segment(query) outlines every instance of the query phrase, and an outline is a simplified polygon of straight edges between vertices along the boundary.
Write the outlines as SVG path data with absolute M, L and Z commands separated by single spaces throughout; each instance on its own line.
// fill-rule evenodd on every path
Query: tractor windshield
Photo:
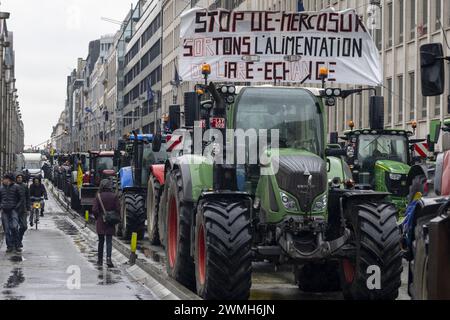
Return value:
M 147 180 L 149 176 L 149 170 L 152 165 L 163 164 L 164 164 L 167 158 L 168 158 L 167 153 L 166 151 L 167 147 L 165 143 L 162 143 L 160 152 L 153 152 L 152 148 L 152 144 L 148 144 L 144 146 L 143 155 L 143 156 L 142 179 L 143 183 L 147 183 Z
M 263 88 L 247 88 L 242 94 L 237 104 L 236 119 L 236 128 L 246 130 L 254 129 L 257 130 L 263 129 L 274 130 L 278 130 L 280 138 L 279 144 L 280 148 L 288 148 L 301 149 L 319 155 L 323 155 L 324 151 L 324 139 L 323 116 L 319 104 L 313 95 L 309 92 L 305 90 L 296 88 Z
M 98 156 L 96 166 L 97 164 L 97 172 L 100 172 L 106 170 L 114 170 L 114 162 L 112 157 L 99 157 Z
M 406 137 L 398 135 L 361 135 L 359 138 L 358 155 L 358 159 L 364 169 L 372 171 L 376 162 L 380 160 L 390 160 L 404 163 L 408 163 L 408 142 Z

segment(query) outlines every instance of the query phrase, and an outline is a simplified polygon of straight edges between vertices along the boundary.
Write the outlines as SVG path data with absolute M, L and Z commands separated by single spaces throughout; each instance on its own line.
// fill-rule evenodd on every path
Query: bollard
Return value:
M 132 233 L 131 244 L 131 251 L 130 260 L 130 264 L 133 265 L 136 263 L 137 255 L 136 256 L 137 244 L 137 233 Z
M 89 212 L 87 209 L 85 212 L 85 226 L 86 228 L 89 222 Z

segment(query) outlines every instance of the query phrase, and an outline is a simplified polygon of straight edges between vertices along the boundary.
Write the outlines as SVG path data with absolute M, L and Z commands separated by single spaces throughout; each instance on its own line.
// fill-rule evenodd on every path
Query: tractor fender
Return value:
M 434 198 L 422 198 L 418 203 L 415 210 L 414 215 L 413 222 L 414 220 L 413 227 L 415 228 L 417 220 L 424 217 L 434 217 L 439 215 L 439 208 L 440 210 L 443 205 L 445 205 L 448 200 L 448 198 L 442 197 L 438 197 Z
M 164 172 L 167 179 L 167 174 L 175 170 L 179 170 L 182 176 L 183 189 L 183 193 L 181 201 L 194 202 L 192 194 L 192 180 L 189 166 L 186 160 L 183 160 L 183 156 L 178 158 L 173 158 L 169 159 L 166 163 Z
M 429 184 L 433 185 L 434 183 L 434 178 L 435 170 L 436 168 L 434 164 L 419 164 L 412 166 L 408 174 L 407 183 L 410 186 L 415 177 L 422 175 L 425 176 L 428 181 Z M 431 191 L 434 188 L 430 188 Z
M 381 202 L 387 201 L 391 193 L 382 192 L 378 192 L 371 190 L 352 190 L 336 189 L 332 189 L 329 194 L 329 206 L 328 204 L 329 211 L 333 219 L 340 219 L 336 212 L 340 212 L 343 217 L 349 218 L 348 214 L 352 213 L 348 209 L 352 207 L 354 203 Z
M 133 188 L 134 184 L 133 174 L 132 169 L 131 167 L 125 167 L 121 169 L 120 169 L 119 173 L 120 181 L 120 190 L 124 191 L 122 190 L 129 188 Z
M 153 174 L 158 181 L 161 186 L 163 186 L 165 183 L 165 174 L 164 176 L 165 170 L 165 165 L 154 165 L 150 167 L 150 171 L 152 175 Z

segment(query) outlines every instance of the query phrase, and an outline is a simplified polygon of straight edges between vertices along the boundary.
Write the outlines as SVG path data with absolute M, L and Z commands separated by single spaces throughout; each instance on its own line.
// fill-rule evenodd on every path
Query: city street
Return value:
M 124 272 L 124 266 L 119 264 L 114 270 L 96 266 L 97 252 L 94 246 L 79 231 L 51 196 L 47 204 L 47 212 L 39 225 L 39 230 L 29 229 L 25 235 L 23 255 L 6 254 L 4 244 L 0 249 L 0 300 L 154 300 L 154 296 L 150 290 L 135 282 Z M 68 287 L 68 280 L 73 272 L 71 268 L 80 268 L 81 286 L 79 290 Z
M 61 205 L 67 200 L 61 192 L 48 183 L 50 199 L 47 203 L 47 213 L 38 230 L 32 229 L 27 231 L 24 244 L 25 248 L 23 255 L 11 254 L 7 255 L 3 245 L 0 254 L 0 279 L 3 284 L 2 299 L 77 299 L 86 300 L 106 299 L 129 300 L 143 299 L 148 300 L 158 299 L 158 294 L 135 282 L 126 271 L 129 266 L 127 259 L 115 249 L 129 248 L 129 242 L 116 240 L 114 244 L 114 256 L 120 261 L 115 261 L 117 269 L 98 268 L 96 264 L 96 238 L 91 230 L 94 226 L 90 224 L 84 229 L 79 216 L 74 220 L 75 212 L 68 210 Z M 343 300 L 342 294 L 338 292 L 314 294 L 301 292 L 295 284 L 294 277 L 290 267 L 282 267 L 275 269 L 274 265 L 267 263 L 254 263 L 252 281 L 251 300 Z M 138 244 L 138 259 L 148 263 L 152 270 L 140 272 L 141 284 L 148 278 L 153 284 L 155 272 L 160 274 L 159 284 L 154 286 L 160 290 L 164 287 L 165 292 L 172 290 L 174 294 L 171 298 L 198 299 L 193 293 L 176 296 L 176 294 L 187 289 L 167 279 L 165 268 L 165 258 L 164 249 L 151 246 L 147 237 Z M 81 271 L 81 290 L 68 290 L 67 281 L 70 275 L 66 272 L 70 266 L 79 266 Z M 407 266 L 404 262 L 403 283 L 397 300 L 411 300 L 406 291 L 407 275 Z M 54 196 L 59 194 L 59 200 Z
M 58 1 L 4 0 L 0 2 L 0 214 L 0 300 L 124 300 L 198 304 L 204 307 L 213 301 L 237 301 L 245 306 L 239 315 L 253 315 L 246 308 L 259 300 L 264 308 L 273 301 L 389 301 L 450 300 L 450 1 L 337 0 L 333 1 L 299 0 L 132 0 Z M 29 227 L 22 242 L 17 237 L 18 217 L 30 210 L 39 210 L 46 198 L 45 213 L 37 227 Z M 99 239 L 105 240 L 104 266 L 97 266 Z M 189 308 L 173 315 L 194 315 Z

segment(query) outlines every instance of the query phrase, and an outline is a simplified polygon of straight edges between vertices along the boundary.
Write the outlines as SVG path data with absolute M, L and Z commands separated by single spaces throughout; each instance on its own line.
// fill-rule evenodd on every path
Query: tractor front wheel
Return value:
M 147 222 L 148 236 L 151 244 L 156 246 L 160 245 L 160 239 L 158 225 L 159 212 L 161 195 L 162 195 L 162 189 L 160 183 L 154 175 L 150 175 L 148 186 L 147 197 Z
M 119 235 L 120 234 L 124 240 L 130 240 L 132 236 L 132 233 L 136 232 L 138 236 L 138 240 L 144 239 L 146 214 L 145 209 L 145 201 L 142 195 L 126 193 L 122 195 L 121 208 L 122 213 L 121 216 L 122 218 Z
M 166 267 L 168 275 L 191 290 L 195 290 L 195 282 L 194 263 L 190 253 L 191 231 L 193 211 L 193 206 L 186 202 L 182 201 L 183 186 L 181 173 L 176 169 L 169 175 L 167 183 L 168 188 L 167 193 L 167 203 L 164 204 L 166 221 L 165 228 L 166 228 L 165 235 Z
M 201 298 L 209 300 L 247 300 L 250 294 L 252 271 L 252 261 L 251 246 L 252 242 L 250 218 L 250 210 L 247 203 L 243 201 L 238 202 L 225 200 L 218 202 L 208 202 L 204 203 L 197 214 L 196 221 L 195 248 L 195 268 L 197 292 Z
M 400 232 L 397 223 L 397 211 L 392 204 L 383 204 L 367 203 L 354 206 L 353 219 L 351 225 L 354 245 L 356 250 L 353 258 L 341 260 L 341 282 L 345 299 L 356 300 L 394 300 L 398 297 L 399 289 L 401 285 L 402 261 L 402 255 L 400 247 Z

